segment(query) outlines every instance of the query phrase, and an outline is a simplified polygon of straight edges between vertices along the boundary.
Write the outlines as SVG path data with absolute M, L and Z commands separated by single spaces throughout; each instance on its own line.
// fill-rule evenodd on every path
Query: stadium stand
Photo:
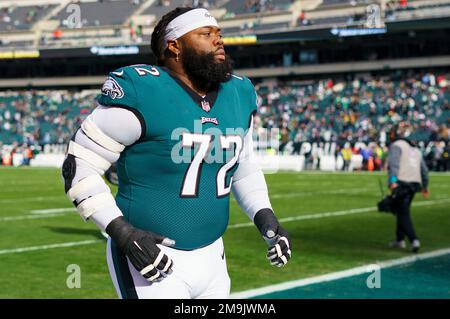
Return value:
M 260 31 L 277 30 L 285 28 L 289 28 L 289 23 L 282 22 L 280 23 L 265 24 L 261 23 L 259 19 L 254 19 L 256 20 L 251 20 L 248 22 L 239 26 L 233 27 L 223 28 L 223 32 L 225 35 L 238 34 L 254 33 Z
M 0 95 L 0 141 L 4 144 L 23 143 L 31 145 L 59 144 L 64 143 L 69 140 L 73 131 L 81 122 L 79 121 L 94 108 L 96 93 L 91 95 L 89 91 L 78 92 L 74 92 L 58 90 L 50 91 L 26 91 L 4 92 Z
M 259 114 L 255 122 L 256 132 L 266 129 L 280 128 L 279 145 L 281 154 L 299 154 L 301 143 L 324 143 L 333 142 L 337 144 L 337 153 L 351 145 L 352 151 L 363 155 L 364 165 L 372 154 L 379 153 L 378 169 L 382 167 L 385 155 L 389 129 L 397 122 L 406 121 L 411 124 L 414 132 L 410 137 L 428 147 L 428 153 L 432 151 L 441 154 L 436 159 L 434 152 L 430 160 L 430 167 L 437 167 L 441 155 L 446 154 L 443 150 L 449 147 L 450 135 L 450 74 L 429 73 L 415 73 L 400 77 L 394 74 L 387 77 L 377 77 L 363 76 L 350 80 L 325 79 L 308 83 L 266 81 L 256 85 L 260 100 Z M 46 91 L 13 91 L 5 92 L 0 95 L 0 140 L 5 144 L 44 146 L 50 144 L 65 144 L 87 114 L 93 109 L 98 91 L 78 91 L 48 90 Z M 364 143 L 368 148 L 359 149 L 357 143 Z
M 337 141 L 341 146 L 346 142 L 360 142 L 369 143 L 374 141 L 386 144 L 388 131 L 393 124 L 399 121 L 408 121 L 413 125 L 415 133 L 414 139 L 419 141 L 428 142 L 436 138 L 435 133 L 441 125 L 447 125 L 450 118 L 450 94 L 447 81 L 448 75 L 423 74 L 401 79 L 389 78 L 357 78 L 352 81 L 323 80 L 313 84 L 258 84 L 258 92 L 263 100 L 260 109 L 261 127 L 278 127 L 285 128 L 290 132 L 288 140 L 323 141 Z
M 290 7 L 293 1 L 289 0 L 270 1 L 264 0 L 248 0 L 244 1 L 236 0 L 229 0 L 224 6 L 228 14 L 232 14 L 237 15 L 260 12 L 278 11 L 285 10 L 289 10 Z
M 303 25 L 322 26 L 331 24 L 342 25 L 355 25 L 364 23 L 367 7 L 367 5 L 372 4 L 383 5 L 384 9 L 381 16 L 384 19 L 388 22 L 403 20 L 420 19 L 439 16 L 446 15 L 450 12 L 450 2 L 446 0 L 428 1 L 403 1 L 395 0 L 380 2 L 382 1 L 368 0 L 324 0 L 320 5 L 302 13 L 302 20 L 309 23 L 298 23 Z
M 11 6 L 0 8 L 0 32 L 12 31 L 19 30 L 26 30 L 30 29 L 33 25 L 53 9 L 57 5 L 36 5 L 34 6 Z
M 370 0 L 321 0 L 313 1 L 273 0 L 248 0 L 244 1 L 232 0 L 151 0 L 147 1 L 137 0 L 67 1 L 39 0 L 36 6 L 21 6 L 20 3 L 0 8 L 0 34 L 9 30 L 10 34 L 2 34 L 1 47 L 30 47 L 30 41 L 38 47 L 86 46 L 98 44 L 107 45 L 119 45 L 139 43 L 149 38 L 155 24 L 163 14 L 178 6 L 207 6 L 219 20 L 226 34 L 247 33 L 262 33 L 268 30 L 285 30 L 298 27 L 314 29 L 329 26 L 364 25 L 367 5 L 372 3 L 384 5 L 383 18 L 388 22 L 435 17 L 450 14 L 450 0 L 438 0 L 434 1 L 414 0 L 407 1 L 395 0 L 390 1 Z M 70 14 L 67 10 L 68 5 L 78 4 L 81 14 L 81 21 L 75 28 L 67 23 Z M 29 31 L 26 40 L 16 41 L 11 32 Z
M 388 55 L 382 60 L 363 57 L 363 62 L 373 64 L 356 68 L 358 60 L 342 51 L 346 59 L 339 60 L 321 47 L 285 53 L 287 58 L 291 57 L 293 66 L 302 69 L 296 73 L 283 73 L 276 68 L 284 65 L 283 49 L 289 46 L 271 48 L 255 62 L 242 55 L 243 64 L 238 68 L 249 68 L 247 75 L 263 81 L 256 86 L 262 102 L 256 128 L 280 127 L 281 152 L 287 154 L 296 153 L 301 142 L 336 142 L 341 148 L 348 143 L 376 143 L 381 148 L 386 142 L 386 134 L 392 124 L 402 120 L 410 121 L 416 130 L 414 138 L 426 144 L 439 143 L 442 138 L 448 146 L 448 131 L 450 114 L 449 101 L 448 71 L 427 74 L 416 71 L 407 77 L 397 77 L 394 72 L 389 76 L 358 76 L 354 79 L 338 79 L 339 65 L 331 65 L 330 61 L 342 63 L 355 72 L 381 71 L 388 66 L 393 70 L 420 66 L 413 62 L 422 57 L 410 52 L 405 57 L 418 59 L 405 61 Z M 35 6 L 19 4 L 8 0 L 13 6 L 0 3 L 0 49 L 6 52 L 10 47 L 47 48 L 68 48 L 149 43 L 154 25 L 163 14 L 178 6 L 207 6 L 219 20 L 225 35 L 239 35 L 273 33 L 290 29 L 303 30 L 363 24 L 368 4 L 375 3 L 385 5 L 384 16 L 386 22 L 436 17 L 442 14 L 450 15 L 450 0 L 427 1 L 423 0 L 400 1 L 358 0 L 319 0 L 315 1 L 267 0 L 148 0 L 111 0 L 93 1 L 89 0 L 71 1 L 37 0 Z M 50 91 L 50 87 L 46 90 L 3 91 L 0 95 L 0 142 L 5 145 L 14 144 L 45 145 L 66 143 L 82 118 L 95 106 L 96 91 L 82 91 L 79 87 L 68 90 L 57 89 Z M 76 29 L 67 24 L 67 7 L 72 4 L 79 5 L 82 19 Z M 426 68 L 441 67 L 447 62 L 439 62 L 447 56 L 424 56 L 427 62 Z M 75 86 L 75 79 L 63 74 L 45 74 L 40 76 L 47 80 L 55 76 L 66 76 L 63 80 Z M 105 73 L 99 72 L 90 74 L 92 78 L 102 77 Z M 94 79 L 87 79 L 82 85 L 94 85 Z M 331 80 L 318 74 L 334 74 Z M 234 51 L 255 50 L 244 46 Z M 292 78 L 293 74 L 300 75 L 302 82 Z M 305 62 L 302 57 L 309 54 L 312 58 Z M 277 81 L 276 76 L 292 77 Z M 255 75 L 255 71 L 264 71 L 263 75 Z M 17 87 L 25 88 L 28 82 Z M 391 64 L 390 59 L 401 64 Z
M 352 6 L 364 4 L 370 4 L 375 2 L 377 1 L 371 0 L 323 0 L 321 6 L 337 6 L 335 5 L 344 6 Z
M 124 23 L 140 5 L 140 1 L 135 1 L 123 0 L 117 1 L 103 0 L 105 1 L 93 2 L 81 2 L 77 3 L 80 7 L 80 12 L 82 12 L 82 16 L 81 25 L 76 27 L 112 26 L 125 24 Z M 66 19 L 68 15 L 67 11 L 67 7 L 76 2 L 72 2 L 62 9 L 56 16 L 52 18 L 60 21 L 60 27 L 68 27 L 67 21 Z
M 152 3 L 149 7 L 142 12 L 143 15 L 154 15 L 158 18 L 162 17 L 164 14 L 177 7 L 181 6 L 185 6 L 192 3 L 190 3 L 185 0 L 175 0 L 169 1 L 164 4 L 164 1 L 159 1 L 157 0 Z

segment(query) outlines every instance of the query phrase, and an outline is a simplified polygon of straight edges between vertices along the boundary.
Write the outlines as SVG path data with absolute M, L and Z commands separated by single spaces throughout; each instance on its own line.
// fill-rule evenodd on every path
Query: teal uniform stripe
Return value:
M 129 269 L 126 257 L 120 252 L 112 239 L 111 242 L 111 252 L 115 271 L 120 291 L 123 299 L 138 299 L 138 297 L 134 284 L 132 276 Z

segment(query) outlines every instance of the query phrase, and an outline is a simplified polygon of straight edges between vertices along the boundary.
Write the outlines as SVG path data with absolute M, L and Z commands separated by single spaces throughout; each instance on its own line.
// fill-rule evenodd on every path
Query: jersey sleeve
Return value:
M 253 125 L 251 120 L 249 129 L 244 138 L 243 150 L 239 156 L 239 165 L 233 176 L 232 190 L 234 197 L 241 208 L 253 222 L 253 220 L 257 212 L 263 209 L 267 208 L 272 210 L 266 182 L 262 171 L 256 159 L 253 155 L 253 144 L 252 137 Z
M 132 77 L 127 73 L 128 69 L 122 68 L 112 72 L 110 72 L 103 85 L 101 89 L 101 95 L 97 100 L 100 105 L 107 106 L 115 106 L 127 108 L 137 108 L 137 95 L 135 87 L 133 83 Z
M 129 73 L 133 71 L 128 67 L 124 67 L 112 72 L 110 72 L 101 89 L 101 94 L 97 99 L 98 105 L 106 107 L 116 107 L 125 109 L 131 111 L 138 119 L 141 125 L 141 140 L 145 137 L 147 131 L 147 127 L 138 102 L 138 95 L 134 84 L 132 75 Z
M 244 84 L 245 96 L 246 94 L 248 100 L 247 104 L 248 110 L 250 114 L 251 115 L 257 111 L 258 105 L 258 96 L 254 86 L 250 79 L 245 77 L 245 86 Z

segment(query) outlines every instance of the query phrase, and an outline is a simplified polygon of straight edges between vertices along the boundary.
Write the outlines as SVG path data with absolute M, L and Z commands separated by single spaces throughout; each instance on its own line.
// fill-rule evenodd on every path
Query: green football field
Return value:
M 232 199 L 229 226 L 224 238 L 229 273 L 232 281 L 232 292 L 236 293 L 252 289 L 319 276 L 379 262 L 411 256 L 409 251 L 391 250 L 386 244 L 394 238 L 395 221 L 392 215 L 377 213 L 374 206 L 380 197 L 378 180 L 386 181 L 385 175 L 377 173 L 321 173 L 317 172 L 287 173 L 266 175 L 273 207 L 291 236 L 293 244 L 293 258 L 285 268 L 272 267 L 265 258 L 266 247 L 255 227 L 250 224 L 247 217 Z M 93 223 L 82 221 L 65 196 L 59 170 L 38 168 L 0 168 L 0 298 L 117 298 L 108 272 L 105 254 L 106 242 Z M 420 254 L 450 248 L 450 174 L 430 174 L 430 198 L 425 201 L 419 193 L 414 201 L 412 211 L 417 233 L 422 243 Z M 384 294 L 380 289 L 375 295 L 368 293 L 350 278 L 345 279 L 341 285 L 316 284 L 302 289 L 293 289 L 279 298 L 316 298 L 327 297 L 323 292 L 329 290 L 328 297 L 370 297 L 381 298 L 402 297 L 402 285 L 407 284 L 397 274 L 403 266 L 398 264 L 386 276 L 389 280 L 390 293 Z M 407 282 L 409 288 L 406 297 L 418 298 L 425 297 L 436 287 L 436 291 L 442 288 L 442 280 L 448 280 L 448 273 L 441 269 L 450 269 L 450 258 L 443 256 L 418 263 L 413 270 L 405 266 L 405 270 L 414 273 Z M 81 288 L 71 288 L 67 287 L 68 265 L 79 265 L 81 273 Z M 450 298 L 450 291 L 444 292 L 436 297 Z

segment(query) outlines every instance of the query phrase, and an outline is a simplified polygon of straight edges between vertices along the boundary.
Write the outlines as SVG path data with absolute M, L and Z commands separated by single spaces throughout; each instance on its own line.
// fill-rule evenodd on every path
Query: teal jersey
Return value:
M 251 116 L 256 110 L 256 93 L 249 79 L 233 75 L 227 82 L 221 83 L 217 91 L 209 93 L 204 99 L 195 94 L 169 73 L 168 69 L 146 65 L 135 65 L 122 68 L 110 73 L 102 89 L 102 94 L 98 100 L 101 105 L 126 108 L 134 112 L 141 122 L 142 132 L 140 139 L 122 152 L 118 164 L 119 189 L 116 198 L 117 205 L 131 224 L 141 229 L 161 234 L 175 240 L 177 249 L 190 250 L 205 246 L 213 242 L 223 235 L 227 226 L 229 217 L 229 197 L 233 174 L 239 165 L 238 156 L 242 150 L 244 137 L 249 128 Z

